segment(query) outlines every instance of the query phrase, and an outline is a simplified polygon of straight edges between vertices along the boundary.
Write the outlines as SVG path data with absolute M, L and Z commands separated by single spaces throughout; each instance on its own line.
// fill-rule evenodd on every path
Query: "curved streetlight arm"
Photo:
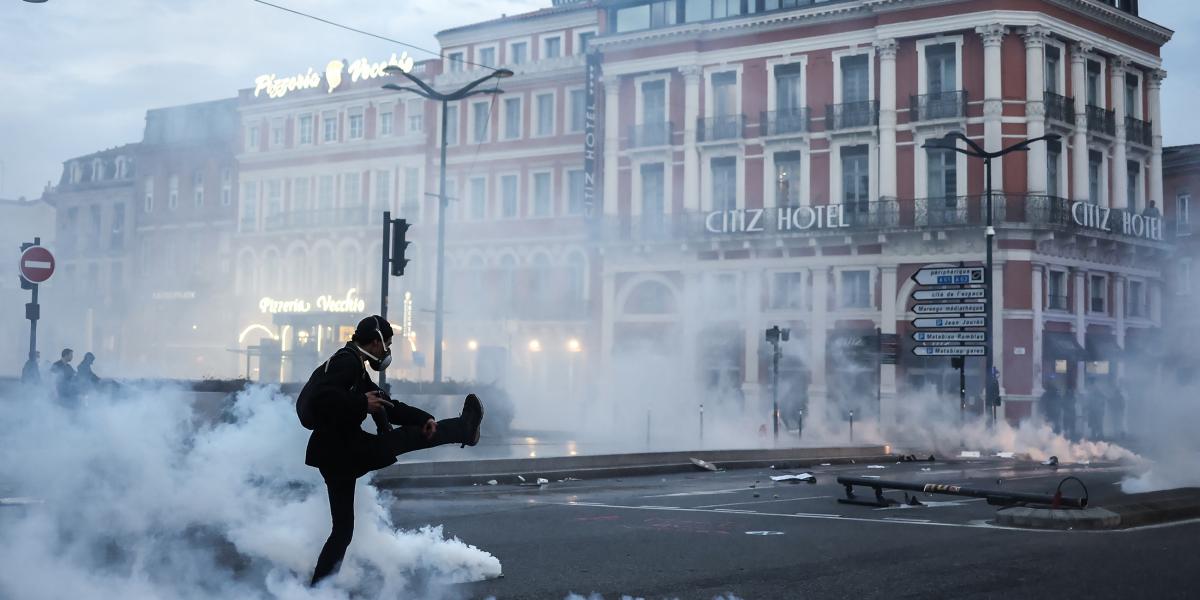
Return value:
M 400 74 L 404 76 L 421 88 L 425 93 L 423 95 L 431 99 L 443 101 L 447 99 L 427 84 L 407 71 L 395 65 L 391 65 L 384 68 L 384 72 L 394 74 Z
M 990 155 L 985 150 L 972 140 L 960 132 L 950 132 L 944 136 L 931 141 L 927 141 L 921 146 L 924 148 L 932 148 L 952 150 L 965 155 L 974 157 L 985 158 Z M 970 150 L 958 147 L 954 140 L 960 140 L 970 147 Z
M 504 77 L 501 70 L 497 70 L 468 84 L 457 91 L 449 95 L 449 99 L 459 99 L 467 97 L 475 88 L 489 80 L 494 78 L 498 79 Z
M 421 96 L 428 97 L 423 91 L 415 88 L 407 87 L 389 83 L 381 87 L 385 89 L 396 91 L 403 91 L 412 92 Z
M 1048 134 L 1034 138 L 1025 140 L 998 152 L 997 155 L 1001 155 L 1015 151 L 1028 151 L 1031 144 L 1041 141 L 1056 141 L 1062 138 L 1060 134 Z

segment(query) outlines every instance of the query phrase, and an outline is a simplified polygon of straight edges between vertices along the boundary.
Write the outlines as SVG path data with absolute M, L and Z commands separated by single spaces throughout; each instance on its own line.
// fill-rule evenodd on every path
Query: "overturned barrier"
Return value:
M 838 477 L 837 482 L 845 487 L 846 498 L 838 498 L 839 503 L 881 507 L 886 507 L 900 502 L 883 495 L 885 489 L 984 498 L 993 506 L 1012 506 L 1022 504 L 1044 505 L 1056 508 L 1086 508 L 1088 501 L 1086 487 L 1083 497 L 1066 497 L 1061 494 L 1062 482 L 1056 494 L 1040 494 L 971 488 L 957 485 L 932 483 L 915 483 L 855 477 Z M 862 499 L 855 495 L 853 490 L 855 486 L 872 488 L 874 492 L 874 500 Z M 919 500 L 913 495 L 908 504 L 919 505 Z

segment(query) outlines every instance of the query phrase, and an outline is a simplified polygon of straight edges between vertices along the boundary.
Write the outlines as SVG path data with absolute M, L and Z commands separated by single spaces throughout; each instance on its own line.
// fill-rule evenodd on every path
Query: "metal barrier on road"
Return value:
M 838 477 L 837 482 L 845 487 L 846 498 L 838 498 L 839 503 L 881 507 L 893 505 L 900 502 L 882 495 L 885 489 L 984 498 L 993 506 L 1010 506 L 1020 504 L 1031 504 L 1044 505 L 1059 508 L 1086 508 L 1088 501 L 1087 494 L 1080 498 L 1061 496 L 1061 483 L 1057 494 L 1039 494 L 980 489 L 948 484 L 899 482 L 859 477 Z M 853 493 L 854 486 L 873 488 L 874 500 L 861 499 Z M 914 496 L 910 504 L 921 504 Z

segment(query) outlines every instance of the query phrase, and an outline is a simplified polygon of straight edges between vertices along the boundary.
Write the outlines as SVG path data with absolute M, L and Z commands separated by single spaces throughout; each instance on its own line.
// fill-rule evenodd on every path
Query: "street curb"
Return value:
M 380 471 L 374 482 L 382 488 L 457 486 L 484 484 L 491 480 L 517 484 L 521 476 L 531 483 L 540 477 L 553 481 L 567 478 L 592 479 L 687 472 L 698 470 L 690 459 L 701 459 L 723 469 L 776 468 L 802 468 L 822 462 L 844 464 L 853 461 L 878 461 L 888 457 L 884 446 L 735 450 L 715 450 L 510 459 L 408 463 L 399 464 Z
M 1090 508 L 1079 510 L 1018 507 L 1008 507 L 996 512 L 996 524 L 1005 526 L 1038 529 L 1067 530 L 1097 530 L 1118 528 L 1121 523 L 1121 516 L 1104 508 Z

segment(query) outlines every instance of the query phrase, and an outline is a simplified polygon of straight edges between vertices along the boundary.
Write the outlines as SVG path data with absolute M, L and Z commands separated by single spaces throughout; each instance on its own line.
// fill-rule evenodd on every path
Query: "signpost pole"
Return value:
M 993 224 L 993 190 L 991 156 L 984 158 L 985 165 L 986 197 L 986 227 L 985 231 L 986 245 L 986 260 L 984 277 L 985 289 L 985 344 L 989 345 L 993 344 L 993 318 L 994 310 L 993 277 L 993 247 L 995 232 Z M 989 425 L 995 425 L 994 403 L 996 399 L 992 395 L 992 387 L 990 383 L 994 366 L 993 352 L 989 350 L 985 354 L 985 374 L 983 379 L 985 403 L 991 416 Z
M 779 364 L 781 352 L 779 339 L 774 342 L 773 361 L 773 382 L 772 380 L 773 404 L 772 415 L 774 440 L 777 445 L 779 436 L 779 419 L 778 386 Z
M 30 332 L 28 356 L 28 360 L 35 361 L 37 352 L 37 324 L 40 315 L 39 298 L 39 284 L 31 282 L 31 301 L 29 309 L 27 311 L 27 317 L 30 321 Z M 40 237 L 34 237 L 33 246 L 40 246 L 41 242 Z
M 381 282 L 381 293 L 380 316 L 386 320 L 388 312 L 389 283 L 390 277 L 391 229 L 391 211 L 383 211 L 383 232 Z M 386 391 L 386 369 L 380 369 L 378 377 L 378 384 L 380 388 Z

